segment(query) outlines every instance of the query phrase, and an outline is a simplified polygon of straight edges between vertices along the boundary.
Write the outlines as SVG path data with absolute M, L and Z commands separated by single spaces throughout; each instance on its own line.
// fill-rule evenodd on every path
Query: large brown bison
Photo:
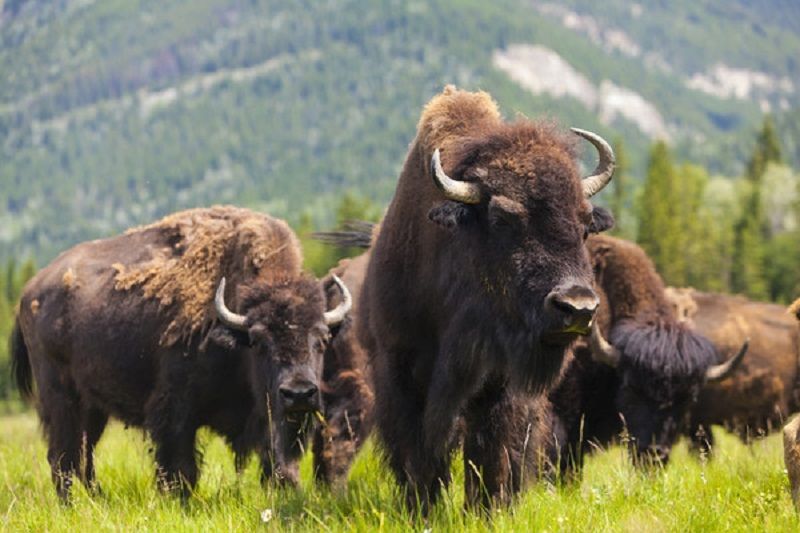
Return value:
M 155 443 L 155 457 L 162 487 L 179 487 L 185 496 L 197 480 L 195 432 L 206 425 L 225 437 L 236 451 L 238 465 L 250 450 L 258 450 L 264 473 L 294 484 L 310 412 L 318 409 L 322 356 L 330 328 L 344 320 L 350 298 L 333 310 L 325 312 L 325 296 L 319 282 L 301 272 L 301 252 L 297 238 L 283 221 L 242 209 L 220 207 L 179 212 L 149 226 L 133 229 L 118 237 L 82 243 L 62 254 L 25 285 L 13 338 L 13 358 L 17 382 L 23 394 L 31 395 L 34 380 L 38 391 L 37 407 L 48 443 L 48 458 L 59 497 L 67 500 L 73 473 L 90 487 L 94 484 L 93 450 L 110 416 L 146 429 Z
M 520 394 L 545 391 L 558 378 L 566 352 L 577 336 L 588 332 L 599 299 L 592 288 L 590 263 L 583 244 L 587 233 L 608 228 L 613 221 L 607 211 L 592 207 L 587 199 L 608 184 L 615 164 L 609 144 L 590 132 L 573 130 L 596 146 L 601 160 L 593 175 L 581 181 L 575 161 L 575 140 L 550 125 L 522 119 L 512 123 L 503 122 L 494 101 L 485 92 L 471 93 L 448 87 L 425 107 L 391 202 L 374 245 L 358 307 L 358 335 L 374 364 L 376 428 L 391 469 L 413 507 L 420 502 L 423 513 L 448 481 L 455 423 L 464 415 L 464 455 L 468 505 L 507 499 L 519 485 L 522 456 L 511 453 L 518 430 Z
M 717 364 L 718 355 L 712 343 L 675 318 L 662 281 L 649 258 L 638 245 L 611 237 L 598 235 L 589 237 L 587 245 L 594 266 L 596 289 L 601 299 L 601 306 L 589 342 L 578 347 L 561 383 L 550 395 L 555 415 L 556 440 L 560 445 L 560 462 L 563 474 L 570 477 L 581 468 L 584 454 L 598 446 L 611 443 L 626 429 L 632 458 L 639 464 L 667 463 L 672 445 L 683 429 L 690 408 L 706 382 L 720 380 L 733 371 L 746 350 L 746 343 L 727 363 Z M 733 350 L 724 350 L 721 354 L 733 354 Z
M 751 301 L 741 296 L 707 293 L 691 289 L 672 289 L 670 293 L 674 309 L 679 317 L 713 342 L 720 354 L 729 353 L 746 338 L 750 338 L 750 347 L 747 358 L 731 378 L 706 387 L 701 392 L 692 412 L 688 433 L 696 450 L 707 453 L 712 449 L 714 439 L 709 426 L 717 424 L 737 433 L 744 441 L 779 429 L 790 414 L 796 411 L 800 405 L 800 330 L 796 319 L 781 305 Z

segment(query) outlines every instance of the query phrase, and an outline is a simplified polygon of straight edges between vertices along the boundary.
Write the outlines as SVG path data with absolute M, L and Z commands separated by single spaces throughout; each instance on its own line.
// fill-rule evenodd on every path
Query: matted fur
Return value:
M 665 294 L 673 308 L 674 314 L 676 318 L 679 322 L 685 322 L 692 323 L 692 319 L 698 311 L 698 307 L 692 295 L 694 289 L 690 287 L 682 288 L 670 287 L 666 287 Z
M 237 286 L 240 279 L 262 279 L 269 282 L 296 277 L 302 269 L 302 256 L 297 238 L 285 222 L 267 215 L 231 206 L 215 206 L 210 208 L 193 209 L 172 214 L 152 224 L 127 230 L 126 234 L 140 232 L 157 231 L 168 234 L 171 246 L 155 250 L 148 261 L 131 264 L 116 264 L 115 289 L 123 292 L 141 287 L 145 297 L 158 299 L 161 309 L 172 318 L 160 338 L 161 344 L 169 346 L 188 339 L 207 328 L 214 319 L 213 302 L 215 290 L 221 277 L 226 276 L 230 285 Z
M 426 104 L 419 120 L 417 138 L 420 145 L 427 153 L 431 153 L 438 148 L 445 152 L 466 136 L 479 129 L 482 124 L 491 125 L 497 125 L 502 119 L 496 103 L 488 93 L 482 91 L 470 92 L 459 90 L 451 85 L 447 85 L 441 94 L 437 95 Z

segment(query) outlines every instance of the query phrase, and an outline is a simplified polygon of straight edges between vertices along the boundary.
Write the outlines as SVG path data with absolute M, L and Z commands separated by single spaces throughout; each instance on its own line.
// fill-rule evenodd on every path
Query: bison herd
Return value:
M 188 496 L 197 480 L 195 434 L 207 426 L 227 439 L 240 470 L 251 453 L 259 457 L 264 482 L 298 483 L 298 462 L 308 441 L 312 442 L 315 478 L 325 484 L 343 484 L 359 447 L 373 434 L 410 507 L 426 513 L 449 482 L 452 451 L 463 450 L 467 506 L 478 509 L 509 501 L 532 480 L 578 480 L 585 453 L 615 441 L 625 442 L 634 463 L 644 468 L 666 464 L 675 440 L 685 434 L 699 453 L 713 453 L 712 424 L 721 424 L 748 440 L 777 428 L 800 404 L 800 320 L 779 307 L 735 297 L 665 287 L 648 256 L 635 244 L 599 234 L 614 225 L 610 212 L 589 202 L 612 178 L 615 162 L 611 147 L 596 134 L 575 128 L 568 134 L 547 123 L 528 120 L 504 121 L 490 95 L 447 88 L 425 106 L 390 204 L 380 225 L 324 235 L 331 241 L 364 246 L 364 254 L 341 262 L 320 280 L 303 273 L 300 242 L 284 221 L 241 208 L 216 207 L 183 211 L 116 237 L 83 243 L 63 253 L 25 285 L 12 338 L 12 364 L 21 393 L 35 400 L 48 445 L 48 457 L 57 494 L 67 502 L 73 476 L 94 490 L 93 450 L 110 416 L 146 430 L 154 443 L 158 485 Z M 796 424 L 785 429 L 787 469 L 800 484 L 800 447 Z M 597 149 L 600 164 L 588 177 L 580 177 L 576 157 L 580 137 Z

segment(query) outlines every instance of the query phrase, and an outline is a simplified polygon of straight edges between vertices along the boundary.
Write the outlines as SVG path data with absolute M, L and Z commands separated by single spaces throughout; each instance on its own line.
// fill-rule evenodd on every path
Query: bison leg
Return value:
M 156 447 L 157 479 L 160 488 L 167 492 L 178 491 L 183 499 L 188 498 L 197 481 L 198 472 L 195 454 L 195 437 L 196 429 L 179 432 L 167 432 L 151 433 Z
M 408 375 L 409 370 L 406 366 L 388 373 L 388 379 L 376 380 L 376 425 L 388 459 L 389 465 L 405 494 L 407 506 L 412 510 L 419 509 L 423 514 L 427 513 L 431 504 L 435 502 L 441 489 L 450 483 L 450 450 L 452 443 L 449 437 L 454 420 L 446 420 L 444 425 L 436 428 L 437 435 L 443 438 L 443 445 L 432 449 L 426 445 L 425 425 L 420 414 L 424 405 L 423 401 L 414 389 L 413 382 Z M 394 361 L 415 360 L 410 357 L 393 357 Z
M 82 451 L 83 457 L 83 466 L 81 480 L 89 491 L 98 491 L 95 475 L 94 458 L 94 449 L 104 430 L 108 420 L 108 416 L 101 411 L 94 409 L 86 409 L 83 415 Z
M 464 457 L 466 504 L 469 508 L 482 507 L 486 510 L 496 503 L 508 503 L 513 494 L 521 488 L 523 476 L 535 476 L 537 472 L 525 472 L 523 456 L 527 455 L 527 450 L 517 449 L 516 443 L 523 445 L 534 440 L 528 434 L 528 439 L 516 434 L 525 432 L 523 420 L 519 420 L 512 401 L 504 387 L 490 387 L 469 403 L 465 415 L 466 428 L 464 444 Z
M 36 370 L 36 380 L 39 390 L 39 413 L 48 443 L 47 457 L 50 465 L 52 478 L 57 494 L 63 503 L 68 503 L 73 475 L 78 472 L 80 464 L 81 431 L 80 408 L 80 399 L 70 380 L 60 373 L 59 369 L 46 362 Z

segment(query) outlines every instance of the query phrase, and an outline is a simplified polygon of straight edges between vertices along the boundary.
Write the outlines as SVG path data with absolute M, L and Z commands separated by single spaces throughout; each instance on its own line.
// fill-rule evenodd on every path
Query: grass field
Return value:
M 628 464 L 621 447 L 591 457 L 582 484 L 558 489 L 540 485 L 528 490 L 512 508 L 495 511 L 490 519 L 463 511 L 463 473 L 458 460 L 454 461 L 455 481 L 427 523 L 404 512 L 391 477 L 369 446 L 355 464 L 347 491 L 338 494 L 311 485 L 310 457 L 305 458 L 302 469 L 303 491 L 261 489 L 255 460 L 240 477 L 235 474 L 232 455 L 219 438 L 202 432 L 200 440 L 205 459 L 197 494 L 186 506 L 155 489 L 150 444 L 140 431 L 112 424 L 98 446 L 96 463 L 102 495 L 91 497 L 77 483 L 72 507 L 61 506 L 55 496 L 46 462 L 45 449 L 34 414 L 0 417 L 0 525 L 7 531 L 89 531 L 112 530 L 187 531 L 245 530 L 292 531 L 425 531 L 623 531 L 642 532 L 677 531 L 800 531 L 800 521 L 792 509 L 782 458 L 781 440 L 777 434 L 748 448 L 718 429 L 717 458 L 705 465 L 691 457 L 682 443 L 675 452 L 673 461 L 666 470 L 649 475 L 636 472 Z

